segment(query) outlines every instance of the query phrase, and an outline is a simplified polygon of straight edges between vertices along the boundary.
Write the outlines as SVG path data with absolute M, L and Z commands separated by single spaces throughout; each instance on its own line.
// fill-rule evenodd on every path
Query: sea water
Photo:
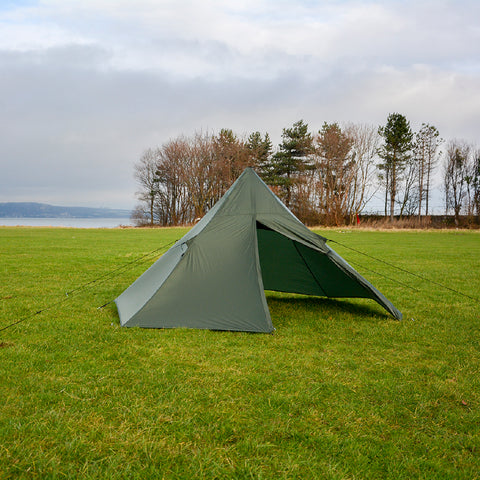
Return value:
M 0 218 L 0 226 L 19 226 L 58 227 L 83 228 L 115 228 L 121 226 L 133 226 L 133 221 L 129 218 L 62 218 L 26 218 Z

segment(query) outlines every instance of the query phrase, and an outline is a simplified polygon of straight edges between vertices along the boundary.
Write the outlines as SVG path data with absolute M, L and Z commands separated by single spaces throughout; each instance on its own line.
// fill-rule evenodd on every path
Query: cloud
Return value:
M 479 64 L 480 32 L 475 21 L 480 15 L 480 4 L 475 1 L 394 1 L 386 2 L 349 0 L 338 2 L 249 1 L 224 3 L 220 1 L 86 0 L 45 0 L 0 8 L 0 79 L 2 119 L 0 145 L 0 201 L 33 200 L 71 204 L 71 199 L 84 204 L 129 207 L 134 203 L 133 164 L 144 150 L 181 134 L 191 135 L 195 130 L 217 130 L 226 127 L 245 135 L 254 130 L 268 131 L 277 143 L 282 129 L 302 117 L 316 130 L 326 121 L 354 121 L 380 125 L 393 110 L 405 114 L 417 129 L 423 121 L 437 125 L 443 137 L 460 137 L 476 142 L 480 120 Z

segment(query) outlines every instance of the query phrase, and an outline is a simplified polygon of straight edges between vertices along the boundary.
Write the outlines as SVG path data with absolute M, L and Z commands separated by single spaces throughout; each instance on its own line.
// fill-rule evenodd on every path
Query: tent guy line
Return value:
M 428 283 L 441 287 L 450 291 L 456 294 L 463 296 L 472 300 L 476 303 L 480 304 L 480 299 L 469 295 L 440 283 L 423 276 L 415 273 L 391 263 L 381 259 L 375 257 L 371 255 L 349 246 L 343 244 L 335 240 L 328 239 L 329 242 L 335 243 L 345 248 L 365 256 L 369 258 L 385 264 L 398 270 L 420 279 Z
M 350 263 L 358 266 L 366 271 L 373 273 L 382 277 L 388 280 L 404 287 L 412 290 L 417 292 L 420 291 L 416 288 L 404 283 L 397 280 L 393 278 L 379 272 L 369 268 L 362 264 L 356 261 L 352 261 L 350 258 L 349 263 Z
M 113 274 L 120 270 L 127 269 L 132 265 L 134 266 L 139 262 L 143 263 L 142 260 L 144 259 L 149 260 L 145 257 L 150 257 L 168 247 L 169 247 L 178 241 L 178 239 L 163 245 L 143 255 L 132 261 L 126 263 L 82 285 L 65 293 L 68 296 L 77 291 L 84 289 L 84 288 L 97 282 L 105 277 L 109 277 Z
M 132 261 L 126 263 L 98 277 L 67 292 L 66 293 L 66 297 L 59 301 L 53 303 L 35 312 L 7 325 L 4 327 L 0 328 L 0 332 L 1 332 L 21 323 L 49 310 L 50 310 L 66 302 L 72 298 L 74 293 L 78 293 L 93 287 L 97 283 L 101 283 L 117 277 L 126 271 L 146 262 L 159 252 L 168 247 L 169 247 L 179 240 L 178 239 L 161 246 L 143 255 Z M 99 309 L 113 302 L 113 300 L 100 307 L 98 307 Z
M 69 300 L 70 297 L 69 297 L 64 298 L 64 299 L 54 303 L 25 317 L 22 318 L 4 327 L 0 328 L 0 332 L 1 332 L 32 318 L 44 312 L 52 309 L 64 303 Z

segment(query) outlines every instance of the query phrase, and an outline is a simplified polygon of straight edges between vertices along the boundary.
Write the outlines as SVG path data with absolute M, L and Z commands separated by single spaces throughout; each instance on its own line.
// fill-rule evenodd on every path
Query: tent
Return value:
M 326 244 L 326 239 L 312 232 L 297 219 L 272 192 L 251 168 L 247 168 L 225 194 L 195 226 L 115 300 L 122 327 L 173 328 L 180 327 L 204 329 L 258 332 L 271 332 L 273 327 L 264 291 L 270 290 L 328 297 L 361 297 L 375 300 L 396 318 L 401 319 L 402 313 L 375 288 Z

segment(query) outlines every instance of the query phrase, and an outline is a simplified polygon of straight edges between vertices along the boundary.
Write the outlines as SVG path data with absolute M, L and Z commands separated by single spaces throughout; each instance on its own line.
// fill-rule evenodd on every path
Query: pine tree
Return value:
M 304 172 L 313 168 L 311 162 L 310 156 L 313 152 L 313 138 L 310 132 L 308 132 L 308 124 L 304 123 L 302 119 L 293 124 L 293 128 L 283 129 L 282 137 L 283 141 L 279 146 L 279 150 L 272 156 L 270 169 L 271 175 L 271 180 L 269 183 L 280 187 L 282 196 L 287 207 L 290 208 L 294 188 L 299 176 Z
M 387 213 L 387 202 L 388 196 L 390 201 L 390 220 L 393 221 L 395 204 L 402 175 L 407 163 L 411 157 L 413 145 L 413 133 L 405 116 L 398 113 L 393 113 L 388 116 L 386 125 L 379 128 L 379 133 L 383 138 L 384 142 L 379 151 L 379 156 L 385 161 L 377 166 L 384 174 L 386 192 L 385 199 L 385 210 Z
M 268 183 L 271 175 L 271 165 L 272 143 L 267 132 L 262 139 L 261 132 L 257 131 L 252 133 L 251 133 L 247 140 L 246 145 L 250 153 L 252 166 L 254 166 L 262 178 Z

